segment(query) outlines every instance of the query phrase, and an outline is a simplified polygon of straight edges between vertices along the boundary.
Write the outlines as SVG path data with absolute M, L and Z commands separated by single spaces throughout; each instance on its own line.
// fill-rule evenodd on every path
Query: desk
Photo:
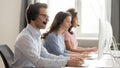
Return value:
M 120 58 L 113 58 L 111 55 L 106 54 L 101 59 L 93 59 L 93 60 L 88 60 L 86 59 L 86 60 L 84 60 L 85 64 L 88 65 L 85 68 L 119 68 L 120 67 Z M 83 68 L 84 68 L 84 67 Z
M 98 60 L 100 61 L 96 60 L 87 60 L 84 62 L 88 62 L 86 63 L 90 65 L 83 67 L 61 67 L 64 68 L 119 68 L 120 66 L 119 64 L 115 62 L 115 63 L 111 60 Z
M 84 60 L 85 64 L 85 67 L 83 64 L 83 67 L 61 67 L 64 68 L 120 68 L 120 58 L 115 58 L 115 59 L 109 55 L 105 54 L 102 58 L 102 59 L 97 60 L 99 59 L 95 59 L 91 60 L 87 59 Z

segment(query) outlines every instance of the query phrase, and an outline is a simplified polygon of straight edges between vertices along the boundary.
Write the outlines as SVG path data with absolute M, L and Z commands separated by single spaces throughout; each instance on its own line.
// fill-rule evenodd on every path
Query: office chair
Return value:
M 13 62 L 14 58 L 14 55 L 11 49 L 5 44 L 1 45 L 0 46 L 0 54 L 2 58 L 3 62 L 5 66 L 5 68 L 13 68 L 11 66 Z

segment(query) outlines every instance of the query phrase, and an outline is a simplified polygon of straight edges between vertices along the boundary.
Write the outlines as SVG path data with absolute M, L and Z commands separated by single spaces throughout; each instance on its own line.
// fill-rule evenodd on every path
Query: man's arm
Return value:
M 46 67 L 61 67 L 66 65 L 67 63 L 67 59 L 61 59 L 61 61 L 55 60 L 54 58 L 54 60 L 46 58 L 40 56 L 40 53 L 39 55 L 35 47 L 33 39 L 29 36 L 27 35 L 20 37 L 18 41 L 16 42 L 20 42 L 15 44 L 19 46 L 15 47 L 18 48 L 24 56 L 25 56 L 37 67 L 35 68 Z

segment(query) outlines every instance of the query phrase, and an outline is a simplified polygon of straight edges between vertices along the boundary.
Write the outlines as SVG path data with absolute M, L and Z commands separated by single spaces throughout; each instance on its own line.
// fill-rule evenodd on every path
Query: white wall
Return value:
M 15 40 L 17 35 L 18 35 L 19 31 L 20 17 L 21 3 L 22 0 L 0 0 L 0 44 L 8 44 L 11 49 L 13 50 L 13 44 Z M 2 61 L 0 57 L 0 68 L 4 68 L 4 67 L 1 61 Z
M 87 39 L 83 38 L 84 39 L 80 38 L 82 39 L 77 39 L 79 46 L 82 47 L 88 48 L 91 47 L 98 47 L 98 39 L 97 38 L 93 39 L 95 38 L 88 39 L 87 37 Z

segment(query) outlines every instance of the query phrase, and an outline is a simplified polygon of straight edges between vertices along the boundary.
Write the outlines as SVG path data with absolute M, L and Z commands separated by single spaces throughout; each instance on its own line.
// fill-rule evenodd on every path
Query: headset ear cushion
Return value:
M 35 20 L 35 16 L 34 15 L 30 17 L 32 18 L 30 19 Z
M 60 24 L 63 22 L 60 20 L 59 23 Z

